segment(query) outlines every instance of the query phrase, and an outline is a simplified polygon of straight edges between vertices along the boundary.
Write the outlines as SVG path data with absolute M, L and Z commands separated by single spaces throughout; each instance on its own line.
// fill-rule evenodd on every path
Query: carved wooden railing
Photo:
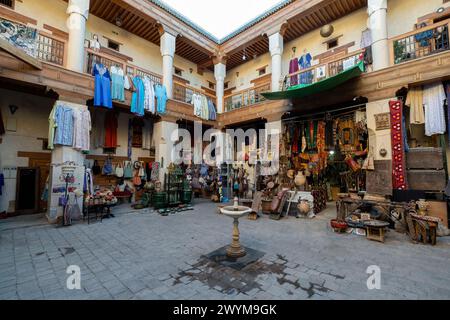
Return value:
M 202 89 L 197 88 L 181 82 L 179 81 L 174 81 L 173 84 L 173 100 L 189 104 L 191 104 L 192 100 L 192 96 L 195 94 L 203 95 L 210 99 L 215 103 L 216 101 L 216 97 Z
M 131 77 L 138 76 L 144 77 L 146 76 L 150 78 L 154 83 L 162 83 L 162 77 L 159 75 L 150 71 L 133 65 L 124 60 L 107 54 L 94 51 L 91 49 L 85 49 L 85 63 L 84 72 L 92 75 L 92 70 L 94 63 L 100 63 L 109 68 L 114 65 L 118 66 L 123 69 L 125 73 Z
M 311 84 L 325 79 L 336 75 L 343 71 L 347 68 L 351 66 L 356 65 L 359 61 L 363 59 L 364 51 L 366 50 L 362 49 L 354 52 L 349 53 L 330 60 L 325 60 L 324 62 L 302 70 L 300 70 L 285 77 L 284 82 L 284 88 L 288 88 L 294 85 L 301 84 Z
M 448 19 L 398 36 L 390 39 L 389 43 L 390 45 L 390 53 L 391 65 L 393 65 L 423 57 L 450 49 L 449 36 L 449 29 L 450 19 Z
M 36 44 L 37 58 L 42 61 L 49 63 L 55 64 L 60 66 L 64 66 L 65 62 L 65 42 L 57 39 L 41 32 L 38 35 Z
M 224 96 L 224 107 L 226 112 L 245 107 L 257 104 L 264 101 L 266 99 L 260 94 L 271 90 L 271 83 L 266 83 L 260 85 L 243 90 Z

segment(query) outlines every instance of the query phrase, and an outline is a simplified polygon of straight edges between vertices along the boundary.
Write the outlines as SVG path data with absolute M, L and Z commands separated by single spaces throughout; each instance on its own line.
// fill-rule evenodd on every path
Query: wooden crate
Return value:
M 406 167 L 409 169 L 431 169 L 436 170 L 444 168 L 444 162 L 443 153 L 441 148 L 411 148 L 409 152 L 406 153 Z
M 445 170 L 408 170 L 407 175 L 408 189 L 413 190 L 439 191 L 443 191 L 446 187 L 446 177 Z
M 429 205 L 428 214 L 429 216 L 436 217 L 442 219 L 442 223 L 447 229 L 449 225 L 448 222 L 448 216 L 447 203 L 444 201 L 427 201 L 428 205 Z

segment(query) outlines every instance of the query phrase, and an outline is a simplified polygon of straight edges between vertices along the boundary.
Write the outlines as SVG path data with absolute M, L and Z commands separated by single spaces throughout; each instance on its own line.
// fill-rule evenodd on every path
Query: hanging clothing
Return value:
M 194 106 L 194 115 L 198 117 L 201 117 L 202 113 L 202 100 L 201 95 L 195 94 L 195 92 L 192 96 L 191 104 Z
M 143 116 L 145 112 L 145 86 L 143 80 L 138 76 L 137 76 L 133 78 L 133 84 L 135 88 L 135 90 L 132 95 L 131 110 L 131 112 L 139 116 Z
M 311 67 L 312 57 L 310 53 L 305 53 L 307 54 L 302 55 L 298 61 L 300 69 L 303 70 Z M 300 75 L 300 84 L 311 84 L 313 79 L 313 76 L 312 71 L 308 71 L 301 74 Z
M 55 104 L 50 113 L 48 121 L 49 121 L 49 125 L 48 142 L 48 148 L 49 150 L 53 150 L 54 148 L 54 141 L 55 131 L 57 126 L 56 124 L 56 120 L 55 115 L 56 117 L 56 111 L 59 105 Z
M 77 109 L 73 111 L 74 117 L 74 131 L 73 148 L 83 151 L 90 151 L 90 139 L 91 123 L 91 119 L 89 110 L 83 110 Z
M 362 32 L 360 46 L 361 49 L 365 49 L 364 56 L 364 60 L 366 65 L 369 65 L 373 63 L 372 46 L 372 33 L 370 29 L 367 29 Z
M 411 88 L 408 92 L 407 97 L 405 105 L 410 107 L 410 124 L 425 124 L 425 116 L 423 102 L 423 95 L 422 86 Z
M 208 100 L 209 112 L 209 120 L 215 121 L 217 119 L 217 115 L 215 106 L 212 100 L 210 99 Z
M 144 109 L 152 113 L 155 113 L 155 101 L 154 84 L 152 80 L 148 77 L 146 76 L 143 81 L 144 82 L 145 94 Z
M 124 78 L 124 89 L 126 90 L 130 90 L 134 89 L 132 82 L 132 80 L 129 75 L 125 75 Z
M 156 84 L 158 85 L 155 85 L 155 95 L 157 99 L 157 113 L 161 114 L 165 114 L 166 110 L 166 104 L 168 99 L 167 94 L 166 87 L 160 84 Z
M 107 108 L 112 109 L 111 86 L 111 78 L 110 74 L 108 70 L 104 65 L 100 64 L 95 64 L 93 68 L 93 76 L 95 77 L 94 100 L 94 106 L 102 106 Z
M 291 74 L 297 72 L 299 69 L 299 63 L 298 58 L 295 58 L 291 60 L 289 64 L 289 74 Z M 291 86 L 299 84 L 298 83 L 298 75 L 296 75 L 290 77 L 290 84 Z
M 88 168 L 85 171 L 84 182 L 84 186 L 83 191 L 89 195 L 95 194 L 94 193 L 93 179 L 92 170 Z
M 73 134 L 74 122 L 73 109 L 65 106 L 59 105 L 55 112 L 55 121 L 56 127 L 55 131 L 54 144 L 56 145 L 73 146 Z
M 142 149 L 146 150 L 150 150 L 153 144 L 153 121 L 149 120 L 144 120 L 143 134 L 142 141 Z
M 117 146 L 117 135 L 118 121 L 116 113 L 112 111 L 109 111 L 105 116 L 105 120 L 104 124 L 105 130 L 105 135 L 104 148 L 116 148 Z
M 111 71 L 110 69 L 111 74 L 112 84 L 112 100 L 123 102 L 125 101 L 125 78 L 123 69 L 117 66 L 111 66 Z
M 209 112 L 208 101 L 206 97 L 207 96 L 202 95 L 201 97 L 202 101 L 202 114 L 201 118 L 205 120 L 208 120 L 209 118 Z
M 101 148 L 103 148 L 105 140 L 105 114 L 104 110 L 94 109 L 92 120 L 91 139 L 92 139 L 91 144 L 92 145 L 94 149 Z
M 441 82 L 440 82 L 424 86 L 423 97 L 423 102 L 425 109 L 425 133 L 428 137 L 436 134 L 443 134 L 446 132 L 446 128 L 444 106 L 444 102 L 446 98 L 444 88 Z
M 450 144 L 450 83 L 448 83 L 445 85 L 445 89 L 447 100 L 447 111 L 448 118 L 447 122 L 448 126 L 449 144 Z

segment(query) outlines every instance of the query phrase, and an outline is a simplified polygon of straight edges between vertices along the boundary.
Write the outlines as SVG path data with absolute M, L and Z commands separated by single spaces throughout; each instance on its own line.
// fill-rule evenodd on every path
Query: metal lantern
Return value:
M 328 25 L 325 25 L 321 28 L 320 33 L 322 37 L 326 38 L 332 35 L 334 31 L 334 27 L 330 24 L 326 24 Z

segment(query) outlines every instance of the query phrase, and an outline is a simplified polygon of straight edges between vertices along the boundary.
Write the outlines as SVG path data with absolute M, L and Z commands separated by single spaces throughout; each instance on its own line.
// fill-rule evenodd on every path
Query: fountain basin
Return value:
M 246 252 L 244 248 L 240 245 L 239 238 L 239 234 L 240 234 L 238 226 L 239 224 L 239 218 L 240 218 L 248 214 L 252 211 L 250 207 L 240 206 L 238 204 L 238 198 L 234 198 L 234 206 L 227 206 L 220 209 L 223 214 L 229 217 L 233 218 L 233 229 L 232 242 L 226 251 L 226 255 L 230 258 L 240 258 L 245 256 Z
M 227 206 L 220 209 L 222 213 L 223 214 L 232 218 L 240 218 L 251 212 L 251 208 L 243 206 Z

